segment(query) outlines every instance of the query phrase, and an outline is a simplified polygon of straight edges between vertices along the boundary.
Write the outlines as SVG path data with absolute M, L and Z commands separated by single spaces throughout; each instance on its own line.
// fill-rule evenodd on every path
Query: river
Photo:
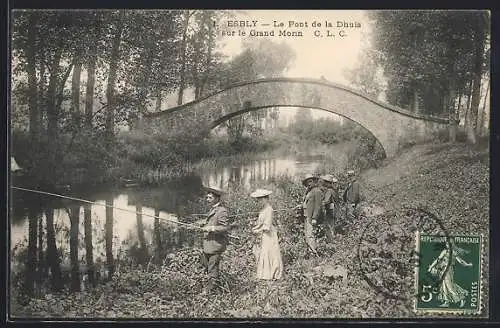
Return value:
M 72 226 L 71 222 L 78 225 L 78 259 L 82 267 L 86 266 L 87 256 L 86 251 L 92 249 L 92 257 L 95 265 L 105 267 L 106 260 L 112 251 L 114 259 L 128 258 L 136 263 L 146 264 L 152 260 L 151 253 L 145 250 L 153 248 L 156 239 L 161 240 L 168 253 L 176 248 L 200 246 L 199 234 L 190 232 L 171 222 L 192 214 L 189 208 L 194 208 L 202 202 L 201 184 L 226 188 L 245 188 L 249 193 L 256 183 L 271 182 L 276 178 L 282 176 L 293 177 L 308 171 L 313 171 L 317 165 L 325 161 L 323 156 L 299 155 L 291 157 L 278 157 L 248 161 L 244 164 L 219 166 L 215 168 L 203 168 L 189 176 L 173 179 L 158 186 L 136 186 L 108 188 L 83 192 L 69 192 L 65 195 L 82 198 L 96 203 L 94 204 L 83 204 L 77 201 L 63 200 L 50 196 L 27 195 L 27 192 L 14 190 L 12 194 L 11 228 L 10 232 L 11 248 L 11 271 L 21 272 L 29 256 L 28 246 L 31 239 L 33 258 L 36 249 L 37 264 L 44 263 L 50 250 L 47 236 L 51 234 L 49 225 L 53 222 L 55 244 L 60 257 L 62 271 L 69 271 L 71 235 L 76 236 L 76 228 Z M 166 220 L 155 220 L 152 216 L 158 216 Z M 30 215 L 32 219 L 32 229 L 30 234 Z M 110 205 L 118 208 L 107 208 L 104 204 Z M 160 231 L 162 236 L 155 237 Z

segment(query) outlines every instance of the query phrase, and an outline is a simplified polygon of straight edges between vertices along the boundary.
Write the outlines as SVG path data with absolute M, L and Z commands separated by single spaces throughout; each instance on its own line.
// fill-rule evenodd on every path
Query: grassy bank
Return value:
M 104 135 L 80 133 L 76 136 L 62 133 L 57 141 L 42 140 L 32 141 L 27 133 L 14 132 L 12 139 L 12 154 L 21 167 L 26 170 L 26 182 L 35 186 L 40 184 L 45 189 L 60 185 L 69 185 L 73 187 L 118 183 L 123 179 L 129 179 L 145 184 L 151 184 L 186 175 L 199 169 L 217 167 L 221 165 L 241 164 L 253 159 L 268 158 L 278 156 L 310 156 L 321 155 L 337 167 L 355 166 L 362 169 L 376 166 L 380 160 L 381 148 L 373 148 L 367 140 L 357 139 L 331 144 L 301 138 L 297 135 L 281 133 L 275 135 L 243 138 L 237 143 L 228 143 L 226 137 L 214 136 L 200 140 L 181 139 L 159 135 L 146 135 L 136 131 L 119 133 L 114 141 L 104 144 Z
M 14 304 L 13 314 L 37 317 L 139 318 L 184 318 L 277 317 L 380 318 L 413 317 L 413 267 L 407 265 L 397 285 L 399 293 L 405 300 L 394 300 L 370 286 L 361 274 L 357 249 L 362 231 L 371 220 L 384 220 L 384 214 L 376 218 L 370 216 L 370 209 L 375 205 L 387 211 L 398 211 L 407 206 L 422 206 L 434 208 L 442 219 L 445 227 L 452 233 L 488 233 L 489 207 L 489 155 L 487 149 L 469 151 L 465 145 L 420 145 L 408 149 L 382 167 L 364 172 L 361 178 L 369 202 L 364 205 L 364 214 L 330 245 L 320 241 L 321 258 L 308 258 L 300 227 L 291 212 L 275 212 L 285 269 L 284 280 L 273 284 L 262 283 L 254 280 L 254 260 L 251 250 L 254 241 L 249 231 L 254 215 L 242 215 L 236 219 L 237 226 L 232 233 L 243 238 L 239 245 L 230 245 L 222 260 L 223 290 L 219 295 L 208 298 L 199 294 L 206 278 L 198 264 L 199 249 L 184 249 L 170 256 L 165 265 L 144 270 L 124 267 L 111 282 L 87 292 L 73 294 L 47 295 L 42 299 L 32 299 L 26 305 Z M 272 202 L 275 209 L 292 207 L 300 201 L 303 190 L 298 181 L 280 177 L 274 185 L 261 185 L 274 190 Z M 257 204 L 242 190 L 235 190 L 227 195 L 226 202 L 231 213 L 244 213 L 258 210 Z M 326 264 L 347 270 L 347 282 L 323 274 L 321 270 Z M 483 275 L 483 305 L 488 303 L 488 257 L 485 256 Z M 401 219 L 401 227 L 418 218 L 410 216 Z M 486 243 L 485 254 L 489 254 Z

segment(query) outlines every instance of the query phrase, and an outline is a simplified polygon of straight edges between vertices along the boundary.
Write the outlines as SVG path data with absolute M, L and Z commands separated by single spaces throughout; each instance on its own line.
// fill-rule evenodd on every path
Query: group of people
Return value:
M 358 212 L 359 205 L 362 199 L 360 189 L 360 185 L 353 170 L 347 171 L 347 184 L 343 189 L 338 184 L 338 179 L 331 174 L 323 175 L 318 177 L 311 174 L 308 175 L 301 181 L 306 188 L 306 190 L 303 202 L 296 207 L 296 217 L 303 222 L 306 242 L 310 251 L 315 254 L 317 253 L 316 244 L 316 239 L 322 231 L 330 242 L 333 240 L 339 226 L 339 219 L 342 219 L 344 224 L 356 216 Z
M 323 175 L 319 177 L 312 175 L 307 175 L 301 182 L 307 189 L 302 203 L 296 207 L 296 216 L 303 221 L 305 239 L 309 249 L 312 253 L 317 254 L 316 243 L 318 228 L 322 227 L 330 238 L 334 238 L 336 219 L 344 215 L 348 218 L 355 216 L 357 206 L 361 200 L 359 184 L 356 180 L 353 170 L 347 172 L 348 182 L 341 196 L 337 184 L 338 180 L 332 175 Z M 201 261 L 208 275 L 208 280 L 204 293 L 208 293 L 216 289 L 219 279 L 219 264 L 229 242 L 228 232 L 231 228 L 228 218 L 228 213 L 221 201 L 224 191 L 218 188 L 210 187 L 204 187 L 206 191 L 206 200 L 212 206 L 205 219 L 200 222 L 204 233 L 203 250 Z M 256 278 L 262 280 L 280 280 L 283 274 L 283 265 L 277 231 L 273 217 L 274 212 L 269 199 L 272 191 L 261 189 L 257 189 L 249 196 L 260 201 L 261 208 L 255 225 L 252 229 L 252 233 L 256 235 L 259 244 L 254 250 L 256 261 Z

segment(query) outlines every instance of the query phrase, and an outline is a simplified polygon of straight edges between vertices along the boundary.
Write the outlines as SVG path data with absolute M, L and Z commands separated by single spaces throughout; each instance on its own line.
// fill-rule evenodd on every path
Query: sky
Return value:
M 343 73 L 345 69 L 353 68 L 364 42 L 368 41 L 370 28 L 369 23 L 363 11 L 351 10 L 248 10 L 239 14 L 235 20 L 258 20 L 257 27 L 261 24 L 271 24 L 271 27 L 250 28 L 228 28 L 225 21 L 220 22 L 219 33 L 223 32 L 223 27 L 227 30 L 245 30 L 248 34 L 251 29 L 260 30 L 270 29 L 275 21 L 284 23 L 287 28 L 289 21 L 308 23 L 308 27 L 285 29 L 290 30 L 299 30 L 303 32 L 303 37 L 280 37 L 276 35 L 268 38 L 274 41 L 287 43 L 296 53 L 296 60 L 284 75 L 290 77 L 319 78 L 323 76 L 329 81 L 348 85 Z M 229 56 L 233 56 L 241 52 L 241 41 L 245 38 L 259 39 L 259 37 L 225 36 L 222 41 L 224 43 L 223 52 Z M 354 28 L 336 28 L 337 21 L 348 22 L 359 22 L 362 27 Z M 317 30 L 322 33 L 324 37 L 316 37 L 312 34 Z M 325 21 L 331 22 L 335 27 L 325 28 Z M 311 27 L 314 21 L 321 23 L 322 27 Z M 330 31 L 336 37 L 326 37 L 326 30 Z M 337 34 L 343 29 L 346 36 L 341 37 Z M 273 28 L 276 32 L 282 28 Z
M 242 41 L 249 38 L 257 41 L 265 36 L 249 36 L 251 30 L 266 31 L 274 30 L 275 36 L 266 37 L 275 42 L 288 44 L 295 52 L 295 59 L 284 73 L 285 77 L 311 78 L 316 79 L 323 77 L 328 81 L 346 85 L 350 85 L 345 76 L 345 70 L 354 67 L 359 55 L 369 38 L 370 27 L 364 11 L 354 10 L 247 10 L 237 12 L 236 16 L 230 21 L 256 21 L 256 27 L 236 27 L 226 19 L 219 21 L 217 26 L 221 52 L 229 59 L 242 52 Z M 298 109 L 292 108 L 280 109 L 280 119 L 291 120 Z M 341 117 L 325 111 L 312 110 L 313 118 L 327 117 L 342 120 Z M 278 36 L 279 30 L 301 31 L 303 36 Z M 337 27 L 337 21 L 349 23 L 359 23 L 361 27 L 351 28 Z M 289 27 L 289 21 L 302 23 L 302 27 Z M 275 23 L 284 23 L 284 28 L 274 27 Z M 167 100 L 174 107 L 176 97 Z M 239 31 L 245 31 L 248 36 L 238 36 Z M 323 36 L 314 36 L 314 31 L 319 31 Z M 315 21 L 321 23 L 320 27 L 312 25 Z M 334 27 L 326 27 L 327 20 Z M 193 97 L 188 90 L 186 98 Z M 328 29 L 334 37 L 327 36 Z M 344 37 L 340 37 L 339 33 L 342 29 Z M 234 31 L 235 36 L 228 35 Z M 264 27 L 263 24 L 270 24 Z

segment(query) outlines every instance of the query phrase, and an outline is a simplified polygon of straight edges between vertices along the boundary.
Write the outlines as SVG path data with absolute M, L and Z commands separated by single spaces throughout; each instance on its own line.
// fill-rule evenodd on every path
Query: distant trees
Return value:
M 13 14 L 12 37 L 12 127 L 14 132 L 29 130 L 31 141 L 22 147 L 14 147 L 22 163 L 32 170 L 47 170 L 33 174 L 54 182 L 70 169 L 62 165 L 70 162 L 88 167 L 97 167 L 89 154 L 97 151 L 89 148 L 97 147 L 102 148 L 98 152 L 115 151 L 114 139 L 120 125 L 135 126 L 154 101 L 154 108 L 160 110 L 165 93 L 177 91 L 182 104 L 184 88 L 193 87 L 197 98 L 219 87 L 220 76 L 217 72 L 222 56 L 218 48 L 218 39 L 212 22 L 224 15 L 231 15 L 231 11 L 193 10 L 169 10 L 59 11 L 15 10 Z M 15 133 L 14 142 L 19 145 L 21 141 Z
M 370 46 L 363 52 L 359 66 L 350 71 L 347 75 L 352 84 L 365 93 L 377 97 L 384 90 L 389 103 L 418 112 L 450 117 L 453 123 L 458 120 L 465 120 L 469 141 L 475 144 L 477 133 L 481 132 L 478 123 L 483 115 L 479 115 L 481 95 L 487 91 L 489 65 L 490 47 L 490 19 L 488 11 L 420 11 L 373 11 L 368 13 L 374 27 Z M 387 84 L 382 85 L 381 80 Z
M 220 78 L 220 82 L 219 86 L 222 88 L 235 83 L 263 78 L 267 78 L 283 76 L 284 72 L 290 67 L 295 58 L 295 52 L 285 43 L 276 43 L 268 39 L 262 39 L 258 41 L 245 41 L 243 44 L 243 51 L 221 67 L 217 73 Z M 249 131 L 256 134 L 262 133 L 262 124 L 268 116 L 275 120 L 279 118 L 279 111 L 276 107 L 270 109 L 263 109 L 238 116 L 227 121 L 225 124 L 228 130 L 228 134 L 231 142 L 238 142 L 242 137 L 244 131 Z M 234 104 L 234 105 L 243 108 L 244 103 Z M 263 97 L 266 95 L 255 95 L 255 97 Z

